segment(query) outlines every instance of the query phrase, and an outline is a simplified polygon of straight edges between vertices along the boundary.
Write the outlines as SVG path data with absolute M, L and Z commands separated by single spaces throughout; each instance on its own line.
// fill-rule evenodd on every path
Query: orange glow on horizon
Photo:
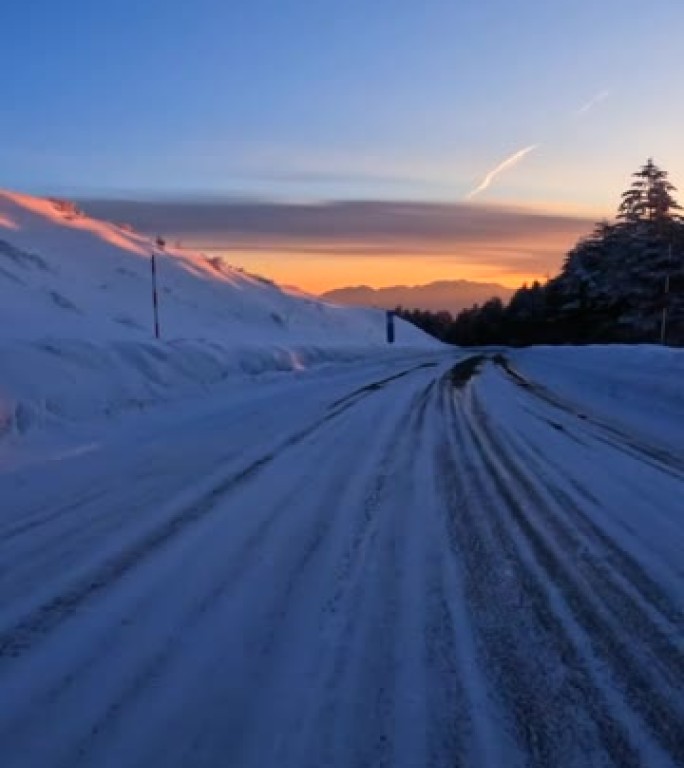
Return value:
M 319 294 L 332 289 L 352 286 L 365 285 L 376 288 L 398 285 L 420 285 L 443 280 L 465 280 L 484 283 L 496 283 L 511 288 L 518 288 L 525 282 L 542 281 L 556 272 L 560 258 L 553 259 L 546 270 L 535 271 L 519 270 L 493 263 L 450 259 L 445 257 L 420 254 L 415 255 L 359 257 L 307 254 L 303 255 L 289 254 L 285 258 L 281 254 L 260 251 L 248 253 L 242 252 L 225 253 L 226 260 L 235 266 L 242 267 L 248 272 L 272 279 L 280 285 L 295 287 L 312 294 Z
M 335 213 L 335 209 L 297 211 L 296 225 L 289 232 L 286 218 L 282 232 L 265 231 L 197 233 L 183 247 L 222 255 L 227 262 L 286 286 L 291 286 L 316 295 L 337 288 L 364 285 L 377 288 L 401 285 L 415 286 L 440 281 L 464 280 L 481 283 L 495 283 L 510 289 L 557 274 L 565 256 L 578 240 L 592 230 L 595 217 L 581 217 L 561 211 L 554 213 L 551 206 L 535 208 L 483 205 L 468 209 L 458 206 L 397 204 L 394 208 L 386 204 L 358 204 L 359 211 Z

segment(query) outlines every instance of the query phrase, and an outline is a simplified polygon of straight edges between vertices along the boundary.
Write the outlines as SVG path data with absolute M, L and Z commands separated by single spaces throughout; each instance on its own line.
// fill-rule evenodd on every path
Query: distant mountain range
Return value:
M 320 295 L 325 300 L 340 304 L 358 306 L 373 306 L 390 309 L 400 306 L 409 309 L 417 308 L 434 311 L 447 310 L 452 314 L 476 304 L 481 304 L 496 295 L 506 302 L 514 292 L 513 289 L 494 283 L 482 283 L 463 280 L 439 281 L 417 286 L 394 286 L 375 289 L 367 286 L 346 287 L 332 290 Z

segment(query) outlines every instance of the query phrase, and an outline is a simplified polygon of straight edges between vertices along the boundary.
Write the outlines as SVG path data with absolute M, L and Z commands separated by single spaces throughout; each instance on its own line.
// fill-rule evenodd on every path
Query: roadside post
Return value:
M 394 321 L 395 313 L 391 310 L 386 311 L 386 335 L 388 344 L 393 344 L 395 341 L 395 326 Z
M 660 345 L 666 345 L 668 312 L 670 299 L 670 271 L 666 274 L 663 298 L 663 303 L 660 328 Z M 668 261 L 670 270 L 672 268 L 673 260 L 673 245 L 671 240 L 669 247 L 669 256 Z
M 159 315 L 158 298 L 157 281 L 156 258 L 156 249 L 153 247 L 151 255 L 152 290 L 154 326 L 154 331 L 155 339 L 159 339 L 160 337 Z M 165 248 L 165 241 L 159 236 L 156 241 L 156 246 L 161 251 Z

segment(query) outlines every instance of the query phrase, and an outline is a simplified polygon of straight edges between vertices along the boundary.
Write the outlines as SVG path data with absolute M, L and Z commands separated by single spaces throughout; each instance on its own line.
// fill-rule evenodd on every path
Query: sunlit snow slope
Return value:
M 150 339 L 152 328 L 150 257 L 153 241 L 122 226 L 89 218 L 68 203 L 0 191 L 0 338 L 36 339 L 45 335 L 89 339 Z M 384 344 L 384 315 L 378 311 L 343 308 L 279 288 L 267 281 L 240 272 L 217 258 L 168 247 L 158 260 L 162 335 L 164 339 L 201 339 L 230 344 L 310 344 L 339 345 Z M 430 343 L 424 335 L 402 322 L 397 339 L 399 344 L 424 345 Z
M 319 362 L 358 360 L 372 355 L 395 356 L 414 347 L 432 348 L 438 345 L 413 326 L 397 320 L 396 343 L 390 352 L 385 340 L 385 313 L 380 310 L 339 307 L 241 272 L 217 258 L 168 247 L 157 259 L 162 343 L 154 342 L 150 258 L 154 242 L 124 226 L 91 219 L 70 203 L 0 191 L 0 437 L 24 432 L 36 422 L 78 420 L 114 413 L 197 392 L 234 374 L 297 369 Z

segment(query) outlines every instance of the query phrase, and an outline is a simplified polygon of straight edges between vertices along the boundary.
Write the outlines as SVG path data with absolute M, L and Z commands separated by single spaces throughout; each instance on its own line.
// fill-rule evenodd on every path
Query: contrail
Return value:
M 535 144 L 522 149 L 506 159 L 493 169 L 487 173 L 480 185 L 470 192 L 465 199 L 470 199 L 488 188 L 496 177 L 504 171 L 514 166 L 522 160 L 527 155 L 540 146 Z
M 576 117 L 580 117 L 584 115 L 596 106 L 607 99 L 610 95 L 610 91 L 604 90 L 597 94 L 577 110 L 573 113 Z

